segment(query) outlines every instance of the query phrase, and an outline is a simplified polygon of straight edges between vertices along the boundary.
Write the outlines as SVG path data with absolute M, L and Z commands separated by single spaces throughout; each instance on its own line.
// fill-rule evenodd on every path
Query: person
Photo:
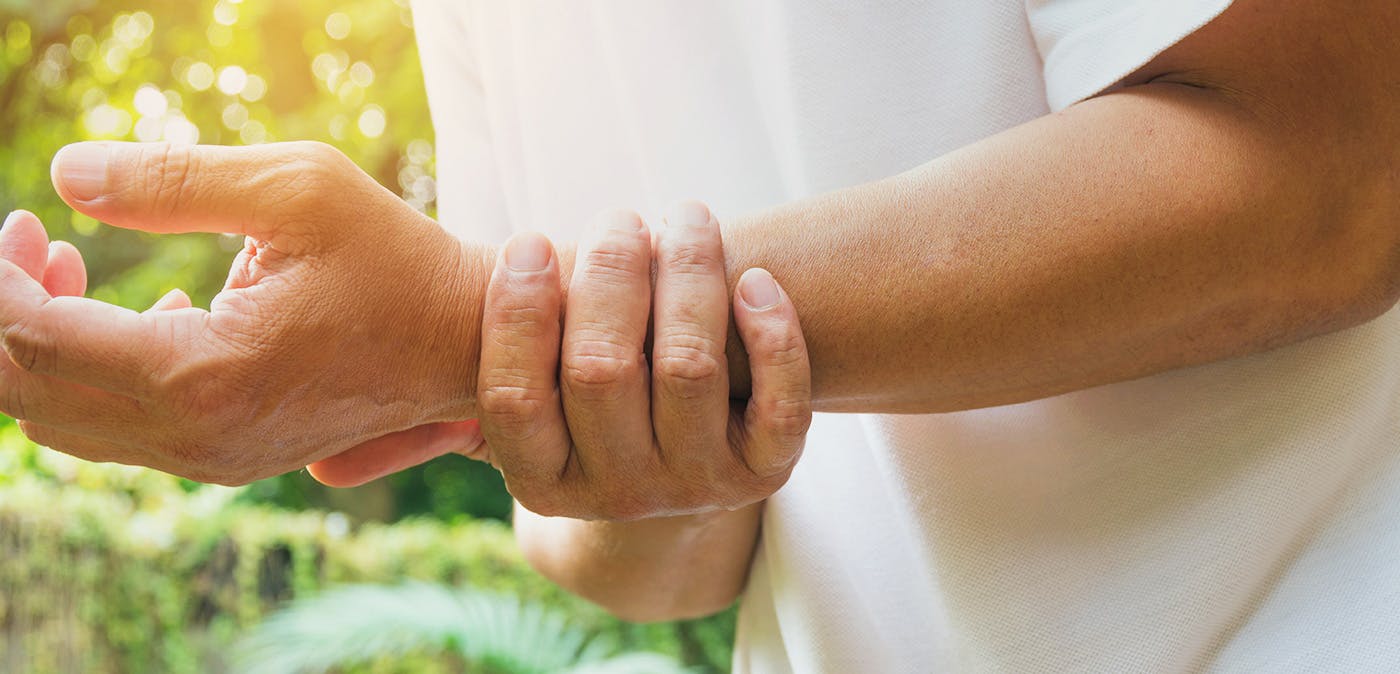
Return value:
M 544 573 L 629 618 L 655 619 L 713 612 L 742 592 L 735 671 L 1390 671 L 1400 666 L 1393 523 L 1400 510 L 1400 175 L 1400 87 L 1393 86 L 1400 6 L 1377 0 L 1336 8 L 1293 0 L 895 2 L 852 5 L 774 0 L 763 3 L 419 2 L 415 8 L 440 148 L 441 223 L 470 242 L 456 245 L 321 146 L 244 149 L 74 146 L 55 158 L 55 185 L 72 206 L 104 221 L 156 231 L 218 230 L 250 235 L 225 292 L 207 314 L 174 301 L 142 315 L 67 296 L 47 281 L 75 276 L 70 252 L 39 265 L 35 223 L 0 247 L 0 321 L 9 355 L 0 398 L 33 437 L 81 456 L 141 463 L 205 479 L 238 482 L 305 464 L 330 483 L 349 483 L 457 448 L 498 463 L 520 504 L 516 536 Z M 532 228 L 568 242 L 590 212 L 629 203 L 645 216 L 610 211 L 578 249 L 517 233 L 498 262 L 486 242 Z M 709 203 L 676 205 L 653 244 L 647 226 L 667 203 L 698 193 Z M 721 340 L 721 296 L 738 333 Z

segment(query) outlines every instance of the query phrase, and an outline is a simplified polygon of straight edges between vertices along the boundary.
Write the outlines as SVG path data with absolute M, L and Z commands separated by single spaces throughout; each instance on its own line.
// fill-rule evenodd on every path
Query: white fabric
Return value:
M 1400 315 L 1394 310 L 1374 323 L 1277 351 L 1010 407 L 943 415 L 888 417 L 821 416 L 791 483 L 771 500 L 740 621 L 734 668 L 739 672 L 1400 671 Z M 460 235 L 498 241 L 513 230 L 533 229 L 569 239 L 603 206 L 628 206 L 654 218 L 673 199 L 708 200 L 722 218 L 891 175 L 1106 89 L 1226 8 L 1230 0 L 786 0 L 634 1 L 421 0 L 415 7 L 438 136 L 442 222 Z

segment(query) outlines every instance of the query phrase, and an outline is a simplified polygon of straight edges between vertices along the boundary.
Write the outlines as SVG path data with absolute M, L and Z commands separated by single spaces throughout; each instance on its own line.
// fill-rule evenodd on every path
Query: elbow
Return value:
M 625 622 L 643 624 L 666 622 L 704 618 L 721 612 L 730 607 L 737 598 L 737 594 L 726 599 L 718 597 L 688 598 L 672 597 L 668 600 L 657 597 L 650 597 L 639 601 L 635 598 L 608 597 L 600 596 L 596 598 L 584 595 L 580 595 L 599 606 L 614 617 Z
M 1400 177 L 1392 172 L 1378 175 L 1369 185 L 1357 186 L 1339 202 L 1344 204 L 1322 218 L 1328 225 L 1331 255 L 1324 256 L 1319 274 L 1324 280 L 1316 284 L 1326 295 L 1323 310 L 1331 315 L 1340 328 L 1361 324 L 1385 314 L 1400 301 Z
M 1295 233 L 1280 251 L 1286 262 L 1268 264 L 1269 291 L 1261 287 L 1283 311 L 1296 317 L 1294 322 L 1310 334 L 1320 334 L 1357 326 L 1385 314 L 1400 301 L 1400 158 L 1350 155 L 1336 163 L 1348 165 L 1348 170 L 1313 170 L 1294 175 L 1290 189 L 1274 195 L 1274 217 L 1293 223 Z
M 631 623 L 655 623 L 706 617 L 723 611 L 733 604 L 744 583 L 710 582 L 670 571 L 670 565 L 620 564 L 589 553 L 587 545 L 565 544 L 556 536 L 541 536 L 527 525 L 516 529 L 517 542 L 527 563 L 538 573 L 568 592 L 596 605 L 619 620 Z
M 603 569 L 584 566 L 562 567 L 556 564 L 532 559 L 530 564 L 542 575 L 569 592 L 599 607 L 615 618 L 628 623 L 645 624 L 702 618 L 722 612 L 734 603 L 739 594 L 738 588 L 723 588 L 670 577 L 642 577 L 625 569 Z

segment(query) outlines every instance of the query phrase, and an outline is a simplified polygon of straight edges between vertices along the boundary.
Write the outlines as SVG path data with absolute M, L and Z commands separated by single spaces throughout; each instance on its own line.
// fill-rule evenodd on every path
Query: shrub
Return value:
M 492 521 L 440 522 L 427 519 L 353 527 L 343 515 L 318 511 L 291 512 L 235 502 L 240 490 L 217 487 L 189 487 L 177 479 L 142 469 L 87 464 L 43 450 L 17 448 L 13 432 L 0 429 L 0 672 L 225 672 L 227 652 L 234 640 L 286 601 L 346 583 L 399 583 L 405 579 L 487 589 L 561 611 L 579 629 L 611 639 L 626 650 L 664 652 L 710 672 L 727 669 L 733 612 L 709 620 L 643 626 L 624 624 L 555 587 L 528 568 L 517 551 L 507 525 Z M 346 671 L 409 672 L 455 671 L 460 663 L 419 656 L 371 663 Z

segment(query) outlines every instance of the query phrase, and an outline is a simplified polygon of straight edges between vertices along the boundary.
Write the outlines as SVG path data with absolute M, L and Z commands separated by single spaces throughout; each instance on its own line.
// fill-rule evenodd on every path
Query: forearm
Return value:
M 743 589 L 757 536 L 762 504 L 756 504 L 736 511 L 618 523 L 542 517 L 516 505 L 514 525 L 517 540 L 532 566 L 559 585 L 602 606 L 622 618 L 639 622 L 679 619 L 712 614 L 729 606 Z
M 935 412 L 1022 401 L 1262 349 L 1347 324 L 1361 317 L 1338 299 L 1355 297 L 1378 261 L 1356 258 L 1354 245 L 1333 236 L 1335 216 L 1305 175 L 1289 173 L 1288 152 L 1252 126 L 1255 121 L 1201 93 L 1170 84 L 1105 97 L 1004 133 L 900 176 L 732 222 L 724 234 L 730 284 L 752 266 L 771 270 L 794 300 L 808 342 L 817 406 L 834 411 Z M 520 539 L 538 569 L 566 587 L 625 615 L 673 617 L 683 594 L 723 589 L 718 600 L 698 602 L 708 610 L 720 607 L 737 592 L 752 551 L 754 519 L 697 539 L 685 524 L 672 520 L 617 525 L 541 519 L 523 513 L 517 520 Z M 734 396 L 746 396 L 748 367 L 736 337 L 729 340 Z M 572 254 L 565 248 L 561 267 L 572 269 Z
M 941 412 L 1018 402 L 1258 351 L 1357 323 L 1382 311 L 1393 298 L 1384 291 L 1396 259 L 1386 240 L 1365 241 L 1368 231 L 1346 198 L 1365 180 L 1320 163 L 1334 155 L 1292 136 L 1293 130 L 1267 128 L 1252 112 L 1201 89 L 1156 83 L 1103 97 L 1016 128 L 899 176 L 733 222 L 724 232 L 731 281 L 749 267 L 765 267 L 783 282 L 798 309 L 810 349 L 817 409 L 826 411 Z M 735 396 L 746 392 L 742 351 L 730 342 Z
M 1378 200 L 1367 161 L 1349 162 L 1335 139 L 1307 129 L 1287 128 L 1209 90 L 1164 83 L 1131 87 L 1006 131 L 901 175 L 727 222 L 724 235 L 730 287 L 747 268 L 763 267 L 778 277 L 798 308 L 811 357 L 814 403 L 820 411 L 905 413 L 942 412 L 1020 402 L 1264 350 L 1358 323 L 1386 309 L 1393 298 L 1396 259 L 1393 223 L 1368 218 L 1361 206 Z M 733 397 L 748 397 L 748 364 L 736 335 L 727 343 Z M 560 252 L 565 284 L 572 270 L 572 246 Z

